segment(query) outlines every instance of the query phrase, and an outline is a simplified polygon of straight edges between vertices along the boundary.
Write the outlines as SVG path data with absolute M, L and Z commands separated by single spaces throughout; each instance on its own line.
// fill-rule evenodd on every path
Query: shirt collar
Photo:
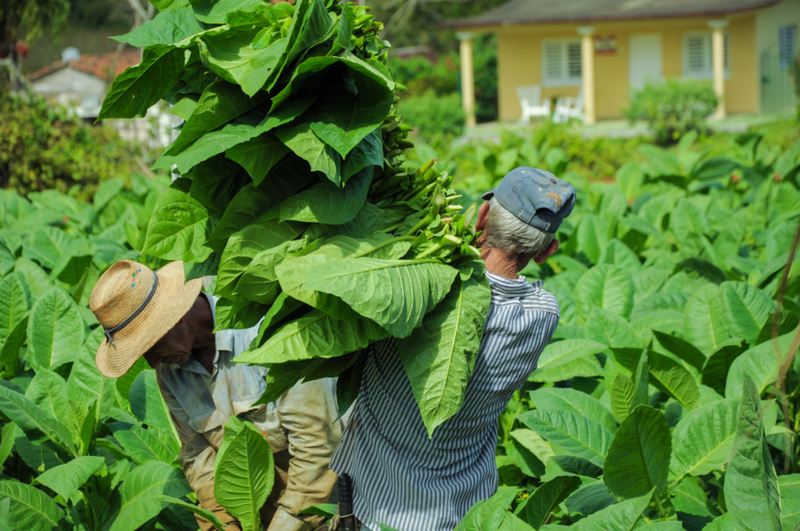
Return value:
M 537 281 L 532 284 L 528 282 L 527 278 L 523 275 L 519 275 L 517 279 L 511 279 L 498 275 L 487 272 L 485 274 L 491 286 L 493 294 L 509 297 L 521 297 L 534 294 L 542 285 L 542 281 Z

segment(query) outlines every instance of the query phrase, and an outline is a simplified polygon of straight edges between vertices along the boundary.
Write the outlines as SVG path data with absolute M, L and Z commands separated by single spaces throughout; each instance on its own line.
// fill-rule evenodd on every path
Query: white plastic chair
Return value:
M 584 110 L 584 103 L 583 90 L 582 86 L 576 98 L 566 97 L 562 97 L 557 100 L 555 110 L 553 116 L 553 122 L 558 123 L 567 123 L 572 117 L 582 121 L 585 119 Z
M 521 123 L 528 123 L 532 117 L 550 117 L 550 98 L 541 99 L 541 85 L 534 85 L 532 86 L 523 86 L 517 87 L 517 92 L 522 110 L 522 114 L 520 120 Z

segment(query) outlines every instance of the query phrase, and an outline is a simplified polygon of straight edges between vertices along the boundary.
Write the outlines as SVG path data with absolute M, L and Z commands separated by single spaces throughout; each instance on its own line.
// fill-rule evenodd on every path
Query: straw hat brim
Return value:
M 111 378 L 121 377 L 135 364 L 137 360 L 171 329 L 175 326 L 178 322 L 191 308 L 200 293 L 202 286 L 202 279 L 195 279 L 185 283 L 183 262 L 172 262 L 158 271 L 158 284 L 152 298 L 142 311 L 126 326 L 115 333 L 113 344 L 104 338 L 96 353 L 96 364 L 102 374 Z

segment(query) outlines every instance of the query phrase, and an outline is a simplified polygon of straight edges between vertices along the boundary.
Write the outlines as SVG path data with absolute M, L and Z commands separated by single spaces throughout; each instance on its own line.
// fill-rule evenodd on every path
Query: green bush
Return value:
M 437 95 L 441 96 L 457 92 L 458 86 L 459 58 L 454 54 L 448 54 L 436 62 L 432 62 L 426 57 L 421 56 L 405 59 L 391 58 L 388 65 L 393 75 L 394 79 L 408 88 L 408 93 L 406 97 L 420 96 L 431 90 Z
M 0 145 L 0 187 L 13 189 L 22 194 L 51 189 L 70 193 L 81 199 L 86 199 L 92 196 L 101 182 L 112 177 L 128 176 L 133 168 L 134 158 L 140 153 L 109 127 L 87 125 L 78 118 L 69 115 L 65 108 L 48 104 L 41 98 L 31 94 L 14 94 L 0 90 L 0 137 L 3 141 Z
M 403 116 L 404 122 L 412 124 L 427 134 L 452 134 L 459 135 L 463 133 L 465 120 L 465 115 L 462 108 L 461 100 L 458 94 L 454 93 L 444 96 L 438 96 L 431 90 L 420 96 L 403 99 L 399 105 L 399 111 Z
M 794 64 L 792 67 L 792 72 L 793 76 L 796 95 L 797 115 L 798 119 L 800 119 L 800 54 L 795 59 Z
M 476 114 L 476 122 L 481 123 L 497 121 L 498 117 L 498 89 L 497 82 L 498 78 L 497 65 L 497 40 L 495 35 L 484 35 L 476 38 L 473 44 L 473 63 L 475 84 Z
M 630 107 L 624 114 L 632 121 L 640 120 L 646 122 L 654 130 L 657 143 L 665 144 L 677 141 L 687 131 L 700 129 L 702 122 L 713 113 L 718 104 L 718 99 L 710 83 L 700 81 L 671 79 L 656 85 L 647 85 L 633 95 Z

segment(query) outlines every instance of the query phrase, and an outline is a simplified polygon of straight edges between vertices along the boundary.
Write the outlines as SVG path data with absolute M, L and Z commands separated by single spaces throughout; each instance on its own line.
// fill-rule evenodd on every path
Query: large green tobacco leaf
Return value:
M 35 368 L 52 368 L 68 362 L 73 361 L 83 342 L 84 324 L 80 312 L 72 299 L 62 289 L 54 288 L 37 300 L 33 307 L 28 327 L 28 340 L 31 353 L 31 360 Z
M 572 411 L 582 415 L 600 424 L 612 433 L 617 431 L 617 422 L 613 415 L 596 399 L 590 395 L 573 389 L 561 388 L 543 388 L 530 393 L 530 398 L 537 409 Z
M 702 384 L 712 388 L 720 394 L 725 394 L 725 384 L 728 373 L 731 366 L 736 359 L 747 350 L 747 343 L 738 338 L 732 338 L 724 343 L 712 354 L 708 358 L 702 369 Z
M 71 435 L 67 427 L 58 420 L 47 415 L 45 411 L 23 395 L 13 389 L 13 384 L 0 379 L 0 411 L 26 433 L 32 442 L 36 440 L 40 441 L 45 437 L 64 445 L 69 449 L 72 441 Z
M 347 182 L 343 188 L 338 187 L 329 182 L 322 182 L 292 196 L 280 203 L 280 221 L 295 221 L 336 225 L 344 224 L 354 219 L 364 206 L 372 179 L 373 173 L 371 168 L 360 172 Z
M 474 367 L 491 301 L 491 290 L 486 280 L 480 282 L 470 279 L 465 282 L 456 281 L 448 295 L 425 318 L 424 322 L 406 338 L 398 342 L 398 351 L 428 432 L 431 437 L 436 427 L 458 412 L 462 403 L 468 380 Z
M 534 410 L 522 414 L 518 418 L 524 425 L 533 430 L 543 437 L 565 449 L 572 454 L 586 459 L 597 465 L 602 466 L 613 436 L 611 432 L 598 423 L 572 411 L 544 410 Z
M 250 301 L 240 295 L 236 295 L 234 300 L 221 298 L 217 301 L 215 318 L 215 325 L 214 332 L 230 329 L 245 329 L 255 326 L 263 316 L 270 306 Z
M 800 522 L 800 474 L 792 474 L 778 477 L 778 484 L 780 489 L 781 501 L 781 512 L 783 527 L 784 530 L 794 530 Z
M 722 343 L 731 337 L 726 323 L 724 306 L 719 286 L 709 284 L 700 288 L 688 301 L 685 310 L 685 323 L 684 336 L 686 340 L 702 350 L 709 352 L 716 350 Z
M 543 383 L 552 383 L 566 381 L 578 377 L 592 378 L 602 376 L 603 372 L 603 368 L 595 355 L 577 359 L 569 363 L 565 364 L 542 371 L 537 370 L 529 377 L 529 381 Z
M 239 11 L 246 12 L 253 12 L 259 6 L 264 7 L 264 3 L 260 0 L 194 0 L 191 4 L 197 18 L 203 22 L 210 24 L 224 24 L 229 14 Z M 251 13 L 251 17 L 252 15 L 255 21 L 255 15 Z
M 157 503 L 168 504 L 184 509 L 194 514 L 211 522 L 218 529 L 224 529 L 225 525 L 218 518 L 214 513 L 209 510 L 200 507 L 196 505 L 174 497 L 168 496 L 154 496 L 153 501 Z M 194 522 L 192 522 L 192 526 L 195 526 Z M 176 526 L 171 527 L 176 529 Z M 188 524 L 181 524 L 185 526 Z
M 45 412 L 50 418 L 57 419 L 67 426 L 72 435 L 72 440 L 77 441 L 80 437 L 80 429 L 68 399 L 66 381 L 56 373 L 46 369 L 41 369 L 31 380 L 25 392 L 25 396 Z
M 561 476 L 542 484 L 524 503 L 517 511 L 517 514 L 524 514 L 526 522 L 534 528 L 538 530 L 548 519 L 554 509 L 582 484 L 580 478 L 572 476 Z
M 346 157 L 356 145 L 382 123 L 392 106 L 393 93 L 359 72 L 350 70 L 348 79 L 343 80 L 339 83 L 327 88 L 314 107 L 309 110 L 308 117 L 311 128 L 321 139 L 336 150 L 342 157 Z
M 676 336 L 657 331 L 653 331 L 654 335 L 662 347 L 666 350 L 698 371 L 702 371 L 707 359 L 704 354 L 690 343 Z
M 579 339 L 569 339 L 551 343 L 546 346 L 539 358 L 537 368 L 531 376 L 533 378 L 542 373 L 561 367 L 568 367 L 577 360 L 595 355 L 605 350 L 606 346 L 595 341 Z
M 257 364 L 261 365 L 316 358 L 328 358 L 337 357 L 366 347 L 370 342 L 387 337 L 388 333 L 372 321 L 362 318 L 352 321 L 338 320 L 318 310 L 313 310 L 304 316 L 290 322 L 273 333 L 266 343 L 237 357 L 236 362 Z
M 256 109 L 227 123 L 220 128 L 203 134 L 179 153 L 174 155 L 165 154 L 153 165 L 154 169 L 169 169 L 174 163 L 182 174 L 201 162 L 221 153 L 225 152 L 226 156 L 239 163 L 249 171 L 257 185 L 264 177 L 269 168 L 261 175 L 254 170 L 263 168 L 263 162 L 252 153 L 252 143 L 257 147 L 263 147 L 263 142 L 258 140 L 266 133 L 277 127 L 293 120 L 305 111 L 313 100 L 307 99 L 291 101 L 277 112 L 265 115 L 263 109 Z M 203 103 L 210 105 L 210 98 Z M 202 116 L 198 114 L 198 120 Z
M 0 282 L 0 342 L 5 342 L 14 329 L 27 315 L 31 306 L 30 295 L 30 291 L 21 273 L 13 273 L 3 278 Z
M 735 398 L 714 402 L 697 408 L 685 414 L 678 423 L 672 434 L 672 454 L 670 466 L 670 481 L 673 485 L 686 475 L 699 476 L 723 468 L 728 462 L 736 434 L 737 418 L 740 400 Z
M 295 239 L 303 229 L 304 225 L 292 222 L 281 223 L 274 220 L 262 220 L 246 226 L 230 237 L 223 253 L 217 279 L 215 294 L 222 297 L 232 298 L 236 292 L 238 282 L 255 257 L 261 252 L 275 248 L 284 243 Z
M 259 510 L 264 503 L 272 488 L 275 476 L 272 453 L 269 443 L 253 424 L 232 416 L 225 426 L 224 440 L 218 452 L 215 464 L 215 477 L 214 492 L 217 502 L 241 522 L 243 531 L 253 531 L 260 529 Z
M 628 271 L 631 275 L 637 274 L 642 268 L 642 264 L 636 254 L 623 242 L 615 238 L 609 242 L 608 246 L 603 249 L 598 261 L 598 265 L 603 264 L 616 265 Z
M 381 168 L 384 166 L 382 140 L 381 138 L 380 129 L 376 129 L 362 140 L 346 157 L 342 171 L 342 178 L 343 182 L 347 182 L 350 178 L 362 170 L 371 166 L 377 166 Z
M 167 260 L 182 260 L 188 262 L 203 262 L 213 251 L 204 245 L 219 218 L 219 214 L 209 209 L 189 194 L 191 183 L 190 179 L 178 179 L 170 187 L 157 203 L 149 223 L 143 249 L 144 253 Z
M 455 529 L 455 531 L 528 531 L 533 529 L 507 510 L 517 493 L 517 489 L 513 487 L 499 487 L 496 493 L 490 499 L 474 504 Z
M 224 211 L 234 198 L 243 188 L 248 181 L 247 175 L 238 165 L 227 160 L 221 154 L 206 160 L 204 164 L 196 166 L 189 172 L 183 175 L 191 180 L 190 195 L 212 210 L 219 211 Z
M 397 338 L 405 338 L 421 324 L 424 316 L 445 298 L 459 270 L 434 260 L 383 260 L 367 257 L 336 260 L 313 268 L 304 288 L 332 294 L 340 298 L 360 314 L 376 322 Z
M 666 490 L 671 450 L 670 432 L 664 414 L 654 408 L 641 404 L 627 416 L 616 433 L 608 450 L 603 479 L 610 492 L 625 499 L 635 498 L 646 494 L 654 489 L 661 491 Z
M 125 477 L 119 492 L 119 508 L 112 517 L 108 531 L 132 531 L 139 528 L 156 515 L 169 503 L 162 498 L 165 496 L 179 498 L 190 492 L 190 488 L 185 479 L 181 470 L 168 464 L 157 461 L 150 461 L 137 466 Z
M 640 405 L 646 405 L 648 402 L 649 390 L 649 366 L 647 353 L 643 353 L 636 369 L 632 375 L 632 379 L 623 374 L 618 372 L 614 378 L 613 383 L 609 391 L 611 408 L 615 415 L 620 421 L 624 421 L 628 414 Z M 607 365 L 611 360 L 607 360 Z
M 670 217 L 670 228 L 675 235 L 679 243 L 686 244 L 690 236 L 699 236 L 708 232 L 708 222 L 702 209 L 690 200 L 682 198 Z
M 768 341 L 750 349 L 736 358 L 733 362 L 728 373 L 725 390 L 725 396 L 729 398 L 741 395 L 744 378 L 745 374 L 755 382 L 759 394 L 765 393 L 776 380 L 781 367 L 786 359 L 795 334 L 791 332 L 778 338 L 778 353 L 773 341 Z
M 159 44 L 175 44 L 204 31 L 205 27 L 197 20 L 192 9 L 188 8 L 174 9 L 161 13 L 151 20 L 138 27 L 133 31 L 125 35 L 112 38 L 118 41 L 127 43 L 134 47 L 144 47 Z
M 62 465 L 47 470 L 36 478 L 36 482 L 46 486 L 67 500 L 75 493 L 104 462 L 104 458 L 97 456 L 83 456 L 72 460 Z
M 605 484 L 601 481 L 589 481 L 580 487 L 567 498 L 564 503 L 568 514 L 587 516 L 603 510 L 610 506 L 619 503 L 609 492 Z
M 43 491 L 15 480 L 3 477 L 0 481 L 0 497 L 10 499 L 8 518 L 14 529 L 23 529 L 27 531 L 49 531 L 59 527 L 64 517 L 64 512 L 58 506 L 54 500 L 47 496 Z
M 593 307 L 586 321 L 585 334 L 587 338 L 613 348 L 630 348 L 641 347 L 642 343 L 629 323 L 625 319 L 620 316 L 598 307 Z
M 159 45 L 145 48 L 142 62 L 129 68 L 116 77 L 108 93 L 105 97 L 98 119 L 144 117 L 148 109 L 162 98 L 177 81 L 184 69 L 187 51 L 170 45 Z
M 649 370 L 649 383 L 676 400 L 685 408 L 691 410 L 699 405 L 700 395 L 697 381 L 685 367 L 673 359 L 654 351 L 647 351 Z M 623 348 L 614 348 L 612 351 L 617 362 L 631 372 L 635 371 L 642 354 L 641 349 Z
M 598 307 L 626 318 L 630 316 L 633 305 L 634 286 L 630 274 L 625 269 L 613 265 L 601 264 L 587 271 L 581 278 L 575 287 L 574 296 L 576 303 L 576 310 L 579 316 L 587 321 L 594 305 Z
M 101 375 L 95 362 L 95 352 L 104 338 L 102 327 L 97 327 L 86 340 L 74 362 L 67 383 L 67 394 L 71 403 L 82 405 L 97 401 L 98 405 L 94 412 L 95 422 L 99 424 L 107 418 L 111 407 L 115 399 L 116 380 Z M 86 411 L 77 411 L 76 415 L 81 425 L 87 413 Z
M 781 508 L 777 477 L 764 430 L 759 389 L 750 377 L 744 375 L 742 397 L 738 415 L 735 448 L 735 453 L 726 471 L 724 487 L 726 505 L 736 529 L 743 531 L 764 531 L 768 529 L 781 531 Z
M 176 441 L 171 439 L 162 440 L 151 432 L 137 425 L 123 422 L 114 422 L 109 425 L 117 440 L 134 462 L 139 463 L 145 463 L 149 461 L 160 461 L 166 463 L 172 463 L 178 452 L 178 445 Z
M 267 94 L 261 93 L 252 98 L 243 93 L 238 86 L 219 80 L 209 85 L 204 91 L 193 113 L 183 126 L 180 134 L 170 147 L 165 151 L 165 155 L 177 155 L 193 142 L 205 134 L 218 128 L 253 109 L 267 99 Z
M 139 373 L 131 386 L 129 395 L 132 412 L 142 424 L 166 430 L 171 432 L 173 428 L 169 409 L 165 403 L 159 388 L 156 377 L 156 372 L 152 370 L 147 370 Z
M 279 128 L 275 132 L 276 136 L 292 151 L 299 157 L 308 162 L 312 171 L 322 173 L 333 183 L 338 186 L 341 184 L 342 157 L 316 135 L 307 122 L 295 122 Z
M 636 527 L 636 523 L 640 518 L 649 504 L 651 497 L 651 492 L 638 498 L 633 498 L 617 504 L 614 504 L 579 521 L 570 527 L 575 531 L 631 531 Z
M 764 291 L 743 282 L 725 282 L 720 287 L 725 313 L 724 313 L 728 329 L 733 336 L 741 337 L 752 343 L 758 336 L 761 329 L 775 308 L 775 304 Z
M 263 304 L 272 304 L 281 292 L 276 272 L 276 267 L 283 262 L 287 256 L 300 250 L 307 245 L 307 240 L 303 238 L 298 240 L 290 240 L 270 249 L 259 252 L 248 265 L 237 284 L 236 289 L 237 293 L 249 300 Z
M 236 162 L 244 168 L 257 186 L 265 179 L 268 174 L 290 150 L 272 134 L 265 134 L 256 138 L 233 146 L 225 151 L 226 157 Z M 204 140 L 209 134 L 202 138 L 199 142 Z
M 269 365 L 269 370 L 266 377 L 266 388 L 263 394 L 253 405 L 266 404 L 277 400 L 301 380 L 308 382 L 316 379 L 337 377 L 350 368 L 360 356 L 361 351 L 334 358 L 316 358 Z

